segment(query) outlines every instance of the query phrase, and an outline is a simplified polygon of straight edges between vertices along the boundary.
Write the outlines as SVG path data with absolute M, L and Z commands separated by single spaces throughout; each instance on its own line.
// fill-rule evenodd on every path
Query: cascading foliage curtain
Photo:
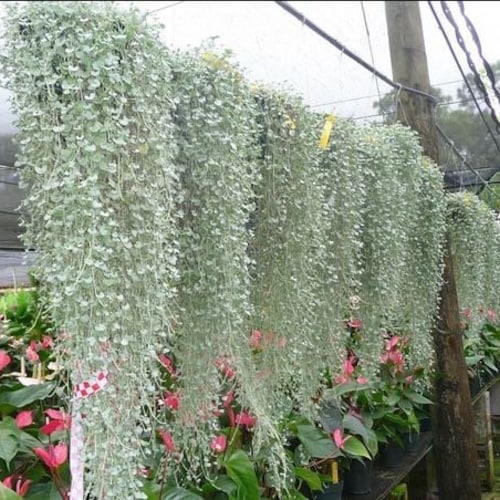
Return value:
M 413 362 L 423 364 L 432 359 L 430 335 L 440 281 L 444 199 L 439 171 L 422 157 L 416 136 L 404 127 L 359 126 L 338 118 L 325 151 L 318 146 L 325 117 L 312 111 L 293 93 L 250 84 L 226 55 L 203 50 L 186 53 L 167 50 L 159 43 L 157 31 L 134 12 L 122 12 L 106 3 L 68 2 L 34 2 L 11 9 L 6 23 L 3 65 L 18 117 L 19 162 L 27 195 L 26 244 L 38 251 L 36 273 L 43 283 L 55 321 L 66 331 L 60 342 L 61 361 L 73 385 L 106 369 L 111 379 L 107 389 L 84 401 L 87 469 L 87 486 L 100 498 L 130 498 L 141 495 L 136 470 L 149 459 L 158 428 L 168 428 L 182 457 L 169 463 L 169 470 L 190 481 L 209 473 L 212 458 L 207 443 L 218 427 L 212 411 L 221 405 L 221 386 L 234 388 L 243 407 L 256 417 L 254 452 L 265 445 L 272 450 L 268 463 L 278 489 L 286 489 L 285 448 L 277 423 L 293 409 L 315 416 L 314 400 L 325 371 L 340 372 L 349 336 L 344 323 L 354 317 L 363 321 L 363 346 L 359 354 L 367 371 L 375 375 L 385 330 L 405 333 L 412 341 Z M 158 406 L 161 378 L 157 355 L 169 355 L 179 371 L 173 388 L 181 401 L 175 418 Z M 221 379 L 221 365 L 234 371 L 236 377 Z
M 498 244 L 500 240 L 500 227 L 493 211 L 476 196 L 469 193 L 453 193 L 447 196 L 447 213 L 450 236 L 451 250 L 453 258 L 459 306 L 463 311 L 468 309 L 469 336 L 477 337 L 484 318 L 483 312 L 491 310 L 496 312 L 500 310 L 500 292 L 497 285 L 500 274 L 500 253 Z
M 22 167 L 21 184 L 28 194 L 24 203 L 28 216 L 24 240 L 27 247 L 37 249 L 36 273 L 47 295 L 51 315 L 65 333 L 59 345 L 61 365 L 67 370 L 71 387 L 104 372 L 110 376 L 107 389 L 77 403 L 84 416 L 85 456 L 89 470 L 86 486 L 99 498 L 131 498 L 140 487 L 136 469 L 146 463 L 151 446 L 142 437 L 153 435 L 158 381 L 157 353 L 169 346 L 172 330 L 174 282 L 176 276 L 177 230 L 174 211 L 176 186 L 174 126 L 170 115 L 174 98 L 169 60 L 156 35 L 135 12 L 121 13 L 105 3 L 30 2 L 24 5 L 9 4 L 4 36 L 6 56 L 2 61 L 18 119 L 18 166 Z

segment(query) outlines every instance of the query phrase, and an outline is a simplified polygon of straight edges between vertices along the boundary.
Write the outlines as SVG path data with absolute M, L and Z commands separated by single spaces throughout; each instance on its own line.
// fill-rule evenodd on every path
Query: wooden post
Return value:
M 473 427 L 473 411 L 459 323 L 459 312 L 452 258 L 448 241 L 446 239 L 444 270 L 437 323 L 433 336 L 435 355 L 436 378 L 434 388 L 434 406 L 433 437 L 439 497 L 444 500 L 479 500 L 481 496 L 475 433 L 471 431 Z M 385 6 L 393 75 L 395 82 L 429 93 L 430 83 L 419 5 L 418 1 L 385 1 Z M 401 91 L 399 97 L 398 120 L 416 131 L 419 135 L 424 153 L 437 163 L 439 159 L 436 127 L 431 102 L 423 96 Z

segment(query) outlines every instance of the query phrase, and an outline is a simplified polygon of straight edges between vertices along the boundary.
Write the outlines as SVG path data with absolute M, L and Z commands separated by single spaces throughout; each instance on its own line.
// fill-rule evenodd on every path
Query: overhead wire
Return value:
M 370 55 L 372 65 L 375 67 L 375 63 L 373 50 L 372 46 L 370 33 L 363 1 L 360 1 L 364 24 L 367 37 Z M 379 85 L 378 80 L 379 79 L 375 78 L 375 83 L 379 100 L 379 101 L 382 99 Z
M 490 81 L 491 88 L 495 95 L 500 104 L 500 93 L 496 87 L 495 75 L 489 63 L 486 59 L 483 53 L 481 43 L 477 32 L 472 22 L 469 17 L 465 14 L 465 10 L 464 1 L 458 0 L 457 2 L 459 6 L 462 16 L 468 29 L 471 34 L 472 38 L 475 43 L 477 47 L 479 56 L 482 61 L 485 71 Z
M 425 98 L 435 106 L 437 103 L 437 99 L 426 92 L 395 82 L 350 50 L 343 44 L 327 33 L 286 1 L 281 1 L 275 0 L 275 3 L 331 44 L 343 53 L 386 83 L 399 91 L 405 91 Z M 437 131 L 462 161 L 465 166 L 472 171 L 483 184 L 486 187 L 496 196 L 498 196 L 489 187 L 487 182 L 481 176 L 466 160 L 456 147 L 453 142 L 436 123 Z M 381 116 L 379 114 L 374 116 Z
M 428 93 L 421 90 L 410 87 L 400 83 L 395 82 L 390 78 L 378 70 L 359 56 L 350 50 L 343 44 L 330 35 L 292 6 L 286 1 L 275 0 L 275 3 L 286 11 L 343 53 L 369 71 L 374 75 L 395 89 L 400 89 L 405 91 L 425 98 L 433 104 L 435 105 L 437 101 L 435 97 Z
M 454 29 L 456 38 L 459 45 L 462 49 L 466 56 L 467 62 L 474 77 L 474 81 L 479 90 L 483 95 L 486 104 L 490 110 L 490 114 L 492 119 L 495 124 L 496 129 L 500 134 L 500 123 L 496 115 L 496 113 L 491 102 L 487 91 L 469 51 L 466 46 L 461 32 L 450 9 L 445 1 L 441 1 L 441 6 L 444 14 Z M 428 0 L 429 5 L 434 12 L 431 2 Z M 462 74 L 465 81 L 466 77 Z M 470 87 L 469 83 L 467 87 Z
M 482 121 L 485 126 L 487 131 L 496 147 L 496 148 L 500 153 L 500 145 L 488 122 L 478 101 L 467 77 L 445 30 L 430 0 L 428 0 L 428 4 L 442 34 L 456 64 L 469 93 Z M 465 46 L 457 24 L 454 21 L 453 15 L 445 3 L 446 2 L 440 2 L 445 15 L 455 29 L 456 36 L 458 41 L 462 40 L 462 45 L 465 51 Z M 476 75 L 475 81 L 479 88 L 483 87 L 484 90 L 482 99 L 488 106 L 489 99 L 486 91 L 478 75 Z M 492 117 L 495 121 L 495 114 L 493 109 L 489 106 L 492 114 Z M 467 54 L 468 60 L 474 65 L 468 53 Z M 482 189 L 478 190 L 480 194 Z M 497 124 L 497 131 L 499 130 Z
M 480 180 L 483 184 L 485 189 L 492 193 L 496 198 L 500 200 L 500 198 L 497 193 L 490 188 L 489 184 L 480 174 L 466 159 L 461 153 L 450 138 L 446 134 L 437 123 L 436 128 L 440 136 L 461 160 L 463 165 L 469 170 L 476 175 L 478 180 Z
M 146 12 L 146 15 L 150 15 L 179 5 L 183 3 L 184 3 L 185 0 L 180 0 L 170 4 L 154 9 L 150 11 Z

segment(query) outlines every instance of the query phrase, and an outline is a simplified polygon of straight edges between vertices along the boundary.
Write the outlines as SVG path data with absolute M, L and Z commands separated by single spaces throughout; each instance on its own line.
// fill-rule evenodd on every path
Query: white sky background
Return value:
M 116 2 L 124 6 L 132 4 L 145 12 L 168 7 L 150 15 L 163 24 L 162 39 L 168 46 L 178 48 L 197 46 L 212 37 L 217 37 L 217 45 L 234 51 L 234 60 L 241 65 L 249 80 L 286 84 L 303 95 L 305 102 L 319 110 L 352 117 L 375 114 L 372 104 L 379 91 L 383 94 L 390 89 L 385 83 L 378 81 L 367 71 L 309 29 L 272 1 L 176 1 L 158 1 Z M 348 48 L 371 64 L 370 39 L 375 68 L 392 78 L 384 5 L 384 1 L 291 1 L 291 5 Z M 427 2 L 419 2 L 424 32 L 431 84 L 436 85 L 461 80 L 461 75 Z M 491 64 L 500 59 L 499 27 L 500 13 L 500 1 L 465 1 L 465 11 L 478 32 L 485 57 Z M 439 16 L 465 72 L 470 73 L 463 51 L 457 44 L 454 32 L 442 11 L 440 2 L 435 1 L 433 6 Z M 439 85 L 445 93 L 454 97 L 459 84 Z M 461 24 L 461 30 L 470 50 L 476 50 L 465 27 Z M 457 22 L 462 19 L 455 2 L 448 2 Z M 366 30 L 362 7 L 363 5 L 370 37 Z M 367 99 L 351 100 L 366 96 L 373 96 Z
M 320 37 L 272 1 L 121 1 L 113 2 L 123 7 L 134 6 L 144 12 L 159 11 L 149 15 L 163 24 L 161 38 L 167 46 L 181 49 L 198 46 L 212 37 L 217 37 L 217 46 L 231 50 L 249 80 L 288 86 L 302 95 L 306 103 L 319 110 L 347 117 L 360 117 L 374 114 L 373 103 L 379 91 L 383 96 L 390 88 Z M 374 65 L 379 71 L 392 78 L 384 5 L 384 1 L 291 1 L 291 5 L 352 51 L 371 64 L 370 42 L 373 53 Z M 423 0 L 420 5 L 431 84 L 442 88 L 445 93 L 454 97 L 461 80 L 461 76 L 427 3 Z M 478 31 L 484 54 L 491 64 L 500 59 L 499 27 L 500 13 L 500 1 L 464 1 L 465 11 Z M 444 16 L 439 1 L 433 1 L 436 10 L 466 73 L 470 71 L 461 48 L 457 44 L 454 32 Z M 463 25 L 461 31 L 472 51 L 476 47 L 468 37 L 468 31 Z M 451 1 L 447 4 L 453 8 L 456 20 L 461 19 L 456 3 Z M 369 34 L 366 30 L 362 7 L 365 11 Z M 0 1 L 0 18 L 4 5 L 9 2 Z M 455 84 L 440 85 L 440 84 L 459 81 Z

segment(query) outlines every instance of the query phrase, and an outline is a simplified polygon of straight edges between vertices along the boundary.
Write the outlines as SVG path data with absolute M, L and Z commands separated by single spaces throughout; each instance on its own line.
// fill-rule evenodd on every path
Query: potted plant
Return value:
M 322 484 L 316 484 L 313 489 L 309 483 L 308 493 L 315 499 L 321 499 L 325 493 L 325 498 L 333 499 L 337 493 L 341 497 L 344 474 L 353 460 L 371 460 L 376 452 L 373 447 L 377 445 L 375 436 L 370 434 L 370 430 L 355 416 L 342 413 L 342 409 L 337 398 L 332 393 L 324 392 L 319 402 L 319 418 L 317 422 L 298 415 L 290 421 L 289 429 L 300 445 L 298 449 L 308 467 L 319 476 Z

